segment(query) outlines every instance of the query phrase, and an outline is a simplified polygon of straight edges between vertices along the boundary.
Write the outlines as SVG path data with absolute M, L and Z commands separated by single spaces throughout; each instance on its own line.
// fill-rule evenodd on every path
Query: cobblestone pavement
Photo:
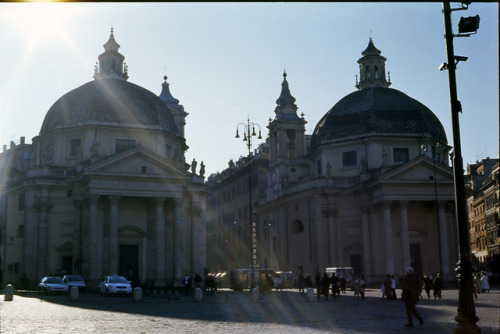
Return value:
M 52 333 L 120 333 L 257 333 L 376 333 L 451 333 L 456 324 L 454 318 L 457 312 L 458 290 L 444 290 L 442 300 L 422 300 L 416 305 L 424 320 L 423 327 L 418 326 L 418 320 L 414 328 L 405 328 L 406 316 L 403 302 L 382 300 L 379 290 L 368 290 L 366 301 L 354 300 L 351 293 L 334 300 L 310 302 L 296 291 L 273 292 L 273 296 L 262 296 L 260 302 L 253 302 L 249 293 L 223 290 L 196 303 L 192 296 L 180 295 L 178 300 L 170 299 L 165 295 L 145 296 L 141 302 L 134 302 L 131 297 L 100 297 L 95 294 L 81 294 L 78 301 L 71 301 L 68 296 L 41 296 L 37 294 L 16 294 L 13 301 L 5 302 L 2 295 L 0 303 L 0 330 L 1 334 Z M 499 334 L 500 308 L 500 290 L 493 290 L 489 293 L 480 294 L 475 302 L 478 325 L 484 334 Z

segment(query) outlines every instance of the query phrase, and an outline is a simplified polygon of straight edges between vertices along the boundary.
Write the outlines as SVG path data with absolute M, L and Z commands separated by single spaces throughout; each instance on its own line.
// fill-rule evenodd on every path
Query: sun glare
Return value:
M 32 44 L 44 43 L 48 40 L 57 39 L 67 41 L 67 27 L 71 20 L 78 12 L 79 6 L 69 3 L 37 3 L 22 3 L 6 8 L 2 16 L 9 24 L 16 26 L 19 31 L 25 34 L 28 41 Z

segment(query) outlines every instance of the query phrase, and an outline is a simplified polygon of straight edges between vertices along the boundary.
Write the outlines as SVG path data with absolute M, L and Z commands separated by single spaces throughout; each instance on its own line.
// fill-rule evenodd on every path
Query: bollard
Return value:
M 256 286 L 256 288 L 252 289 L 252 298 L 253 302 L 259 302 L 260 298 L 259 290 Z
M 140 302 L 142 299 L 142 289 L 140 287 L 136 287 L 133 292 L 133 298 L 134 302 Z
M 201 302 L 203 297 L 203 294 L 201 288 L 195 288 L 194 294 L 194 298 L 196 302 Z
M 315 297 L 313 288 L 308 288 L 307 291 L 307 295 L 306 293 L 307 299 L 310 303 L 311 302 L 313 301 Z
M 78 301 L 79 297 L 79 291 L 77 286 L 71 286 L 69 294 L 71 302 L 72 301 Z
M 4 301 L 13 301 L 13 296 L 14 290 L 12 285 L 11 284 L 7 284 L 5 288 L 5 292 Z

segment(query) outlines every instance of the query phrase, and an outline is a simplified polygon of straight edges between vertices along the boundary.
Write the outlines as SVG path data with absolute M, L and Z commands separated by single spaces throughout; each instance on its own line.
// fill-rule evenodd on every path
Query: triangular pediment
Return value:
M 136 147 L 121 153 L 108 157 L 93 164 L 84 169 L 84 174 L 94 174 L 124 176 L 133 176 L 135 175 L 179 178 L 183 178 L 187 177 L 187 172 L 171 160 L 164 158 L 141 145 L 137 145 Z
M 406 182 L 423 182 L 434 181 L 434 179 L 438 182 L 444 182 L 449 181 L 453 182 L 453 171 L 451 167 L 444 166 L 439 163 L 434 163 L 429 157 L 421 156 L 394 169 L 379 177 L 380 182 L 388 181 L 397 182 L 397 181 Z

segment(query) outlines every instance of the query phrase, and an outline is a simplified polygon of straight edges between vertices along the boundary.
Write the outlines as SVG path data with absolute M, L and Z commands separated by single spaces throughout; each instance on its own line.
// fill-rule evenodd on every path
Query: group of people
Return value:
M 422 288 L 421 290 L 426 292 L 427 298 L 428 299 L 430 299 L 430 293 L 432 289 L 433 291 L 433 295 L 434 299 L 441 299 L 442 283 L 442 278 L 439 272 L 436 276 L 437 277 L 433 278 L 432 275 L 428 275 L 424 273 L 423 278 Z M 424 299 L 421 293 L 420 295 L 420 299 Z
M 207 295 L 209 294 L 213 295 L 216 290 L 217 290 L 217 286 L 215 278 L 212 274 L 207 274 L 204 280 L 197 272 L 193 280 L 192 279 L 188 274 L 185 274 L 183 281 L 186 296 L 190 293 L 192 286 L 193 281 L 194 281 L 195 288 L 201 288 Z
M 334 299 L 341 296 L 341 293 L 346 293 L 346 289 L 347 281 L 343 275 L 339 279 L 334 272 L 330 278 L 326 272 L 321 276 L 321 272 L 318 272 L 315 277 L 317 292 L 317 300 L 320 301 L 322 294 L 327 302 L 331 291 L 331 294 Z M 354 298 L 357 299 L 365 300 L 365 290 L 367 286 L 367 281 L 362 274 L 361 277 L 354 280 L 354 284 L 353 288 L 354 292 Z M 299 292 L 303 293 L 303 287 L 302 290 L 299 282 Z
M 488 292 L 489 294 L 490 289 L 488 277 L 484 271 L 480 272 L 482 273 L 477 273 L 474 275 L 473 284 L 473 291 L 475 299 L 477 300 L 477 295 L 481 293 L 485 293 Z

